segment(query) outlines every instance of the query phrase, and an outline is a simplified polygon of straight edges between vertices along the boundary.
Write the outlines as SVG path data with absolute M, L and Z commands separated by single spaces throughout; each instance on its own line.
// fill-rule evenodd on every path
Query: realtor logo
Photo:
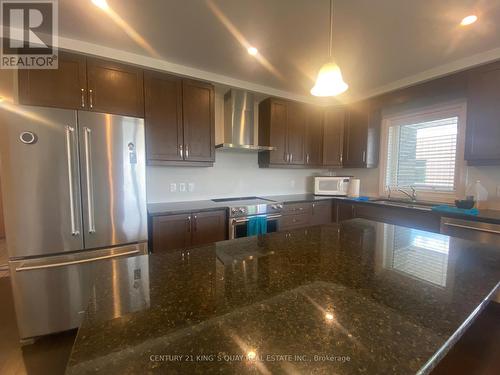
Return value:
M 33 0 L 29 1 L 15 0 L 1 0 L 1 18 L 2 22 L 1 33 L 1 41 L 0 68 L 5 69 L 57 69 L 57 50 L 58 44 L 57 31 L 57 0 Z

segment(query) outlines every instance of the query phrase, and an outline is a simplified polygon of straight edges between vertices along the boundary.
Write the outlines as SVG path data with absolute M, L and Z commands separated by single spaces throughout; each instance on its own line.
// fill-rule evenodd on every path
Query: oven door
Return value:
M 249 218 L 247 217 L 240 218 L 231 218 L 229 224 L 229 235 L 230 239 L 234 239 L 238 238 L 247 237 L 248 228 L 248 224 Z M 279 231 L 279 224 L 281 215 L 261 215 L 267 217 L 267 233 L 271 233 Z

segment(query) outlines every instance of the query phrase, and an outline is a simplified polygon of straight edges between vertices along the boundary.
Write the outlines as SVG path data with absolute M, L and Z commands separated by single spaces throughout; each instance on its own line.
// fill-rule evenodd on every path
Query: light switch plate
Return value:
M 176 192 L 177 190 L 177 184 L 175 183 L 171 183 L 170 186 L 170 192 Z
M 181 192 L 185 192 L 186 190 L 186 183 L 179 183 L 179 191 Z

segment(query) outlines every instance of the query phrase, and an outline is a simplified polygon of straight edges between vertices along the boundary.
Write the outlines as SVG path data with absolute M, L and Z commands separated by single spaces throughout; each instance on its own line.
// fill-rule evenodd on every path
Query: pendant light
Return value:
M 333 0 L 330 0 L 330 23 L 329 46 L 329 61 L 323 65 L 318 73 L 315 85 L 310 91 L 313 96 L 326 97 L 336 96 L 344 92 L 348 89 L 348 85 L 344 82 L 341 71 L 338 65 L 333 61 L 332 56 L 333 21 Z

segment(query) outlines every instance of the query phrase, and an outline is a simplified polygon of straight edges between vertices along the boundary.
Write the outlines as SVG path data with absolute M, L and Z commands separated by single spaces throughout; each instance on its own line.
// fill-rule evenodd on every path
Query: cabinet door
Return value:
M 332 222 L 332 201 L 322 201 L 320 202 L 312 202 L 312 216 L 311 225 L 318 225 L 327 224 Z
M 303 105 L 296 103 L 288 103 L 287 130 L 287 148 L 289 155 L 289 164 L 297 165 L 301 165 L 305 164 L 305 152 L 304 152 L 306 128 L 306 123 L 307 119 L 305 107 Z
M 184 135 L 184 159 L 191 161 L 215 161 L 215 136 L 214 97 L 214 90 L 213 86 L 207 83 L 189 80 L 183 80 L 183 113 Z
M 305 164 L 308 165 L 317 166 L 322 165 L 323 153 L 323 124 L 324 110 L 317 108 L 309 108 L 308 112 L 306 133 L 305 156 Z
M 182 79 L 165 74 L 146 71 L 144 75 L 145 91 L 145 120 L 146 152 L 148 161 L 178 161 L 183 159 L 181 149 L 183 145 L 182 104 Z
M 342 166 L 344 133 L 344 125 L 346 116 L 344 108 L 336 108 L 334 109 L 329 109 L 325 112 L 323 150 L 323 165 L 328 166 Z
M 355 206 L 351 203 L 338 202 L 337 207 L 337 221 L 340 222 L 346 220 L 353 219 L 355 216 Z
M 219 210 L 215 211 L 193 213 L 192 234 L 192 245 L 200 245 L 225 240 L 227 231 L 226 230 L 227 223 L 225 210 Z
M 59 53 L 58 69 L 53 69 L 35 70 L 29 69 L 19 70 L 19 100 L 20 104 L 73 109 L 79 109 L 86 108 L 86 92 L 87 88 L 86 79 L 86 64 L 84 56 L 60 52 Z
M 485 161 L 500 160 L 500 63 L 493 68 L 472 73 L 469 79 L 468 91 L 466 141 L 465 158 L 469 161 Z
M 287 103 L 282 101 L 272 100 L 270 106 L 270 121 L 269 138 L 270 140 L 269 145 L 276 149 L 270 152 L 270 164 L 287 164 L 286 128 L 287 120 Z
M 347 123 L 345 128 L 344 147 L 344 154 L 343 165 L 347 167 L 366 167 L 368 129 L 369 121 L 369 110 L 363 106 L 350 107 L 348 114 Z
M 88 107 L 91 111 L 138 117 L 144 117 L 144 100 L 143 73 L 142 69 L 110 61 L 91 58 L 87 58 L 88 96 Z
M 179 215 L 170 215 L 153 217 L 152 231 L 153 243 L 153 252 L 166 252 L 189 247 L 191 244 L 191 214 L 181 214 Z

